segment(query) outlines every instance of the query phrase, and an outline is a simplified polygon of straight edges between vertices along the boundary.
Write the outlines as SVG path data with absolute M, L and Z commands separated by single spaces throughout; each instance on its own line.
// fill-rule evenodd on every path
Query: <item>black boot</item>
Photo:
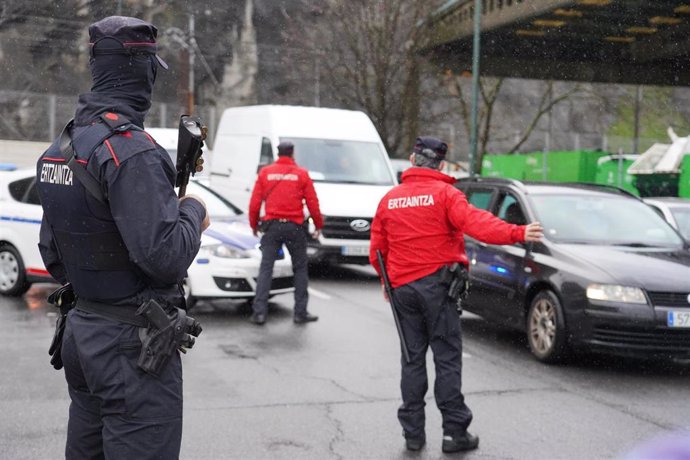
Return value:
M 294 318 L 294 323 L 299 324 L 301 324 L 309 322 L 313 322 L 318 320 L 318 316 L 310 314 L 311 313 L 306 313 L 302 315 L 295 315 Z
M 464 433 L 451 435 L 452 434 L 444 434 L 442 444 L 442 451 L 445 453 L 451 453 L 476 449 L 479 443 L 479 438 L 466 431 Z

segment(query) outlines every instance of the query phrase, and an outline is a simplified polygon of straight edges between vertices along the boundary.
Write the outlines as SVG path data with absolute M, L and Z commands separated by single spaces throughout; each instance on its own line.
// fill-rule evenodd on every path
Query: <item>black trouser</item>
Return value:
M 448 285 L 438 283 L 441 275 L 437 272 L 433 274 L 394 289 L 393 297 L 400 316 L 401 326 L 407 342 L 410 356 L 410 364 L 401 358 L 402 367 L 401 382 L 402 398 L 403 402 L 398 411 L 398 417 L 406 437 L 422 437 L 425 433 L 424 398 L 428 388 L 426 365 L 426 355 L 428 347 L 432 348 L 436 374 L 434 391 L 436 403 L 442 415 L 444 434 L 459 434 L 465 431 L 471 422 L 472 413 L 465 403 L 461 389 L 462 373 L 462 349 L 460 320 L 454 301 L 448 297 Z
M 68 314 L 62 349 L 62 357 L 71 400 L 67 430 L 66 459 L 178 459 L 180 450 L 182 427 L 182 370 L 179 354 L 173 355 L 158 379 L 139 370 L 136 363 L 141 349 L 138 327 L 114 321 L 95 314 L 73 309 Z
M 292 222 L 270 221 L 261 239 L 261 248 L 262 256 L 256 290 L 256 294 L 252 310 L 257 314 L 266 314 L 268 309 L 268 300 L 272 279 L 273 267 L 279 251 L 282 246 L 286 246 L 291 255 L 295 289 L 294 297 L 295 301 L 294 310 L 294 316 L 302 316 L 307 313 L 308 291 L 308 273 L 307 244 L 306 235 L 302 226 Z

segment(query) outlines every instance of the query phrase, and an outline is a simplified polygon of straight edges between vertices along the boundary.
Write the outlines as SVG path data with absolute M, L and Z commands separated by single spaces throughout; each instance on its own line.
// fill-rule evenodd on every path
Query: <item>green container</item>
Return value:
M 483 162 L 482 175 L 492 177 L 500 177 L 534 181 L 567 182 L 594 182 L 597 169 L 597 162 L 600 157 L 610 155 L 606 152 L 581 150 L 575 151 L 533 152 L 534 153 L 507 155 L 486 155 Z M 546 160 L 546 178 L 544 174 L 544 160 Z
M 679 177 L 678 188 L 678 197 L 690 198 L 690 154 L 686 154 L 683 159 L 681 163 L 681 172 Z
M 635 176 L 634 185 L 639 191 L 639 195 L 642 197 L 666 196 L 673 197 L 679 196 L 679 174 L 639 174 Z
M 482 162 L 481 176 L 489 177 L 508 178 L 513 179 L 524 180 L 525 168 L 525 160 L 522 155 L 516 154 L 509 155 L 485 155 Z
M 628 174 L 627 171 L 630 166 L 635 160 L 630 158 L 613 156 L 608 157 L 599 162 L 595 177 L 594 183 L 620 187 L 629 192 L 639 196 L 639 192 L 634 184 L 635 176 Z

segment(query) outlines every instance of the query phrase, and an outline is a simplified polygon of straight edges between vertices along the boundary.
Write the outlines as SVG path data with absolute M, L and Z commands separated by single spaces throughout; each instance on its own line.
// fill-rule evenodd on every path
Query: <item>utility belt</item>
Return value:
M 453 301 L 457 303 L 457 310 L 461 315 L 462 311 L 461 300 L 466 297 L 469 289 L 469 273 L 465 266 L 460 263 L 456 262 L 454 263 L 443 267 L 440 271 L 440 284 L 448 284 L 448 295 Z
M 140 337 L 143 344 L 137 363 L 140 369 L 157 377 L 177 349 L 184 353 L 194 345 L 195 339 L 202 331 L 201 324 L 178 307 L 168 314 L 153 298 L 137 306 L 118 306 L 82 299 L 77 299 L 70 283 L 49 294 L 48 301 L 61 310 L 57 320 L 55 333 L 49 349 L 50 362 L 57 371 L 63 367 L 61 356 L 62 343 L 67 315 L 70 310 L 75 308 L 79 310 L 97 314 L 113 320 L 141 328 Z
M 291 222 L 295 223 L 292 220 L 283 218 L 278 218 L 280 219 L 273 219 L 263 220 L 258 223 L 258 228 L 262 233 L 266 233 L 270 228 L 273 223 L 287 223 Z
M 143 316 L 137 315 L 139 307 L 135 306 L 118 306 L 77 298 L 75 308 L 79 310 L 104 316 L 109 319 L 139 327 L 148 327 L 149 323 Z

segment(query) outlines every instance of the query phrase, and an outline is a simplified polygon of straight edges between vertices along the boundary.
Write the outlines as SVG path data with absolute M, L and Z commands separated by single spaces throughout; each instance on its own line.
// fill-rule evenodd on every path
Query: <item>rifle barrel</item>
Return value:
M 392 290 L 381 251 L 377 250 L 376 252 L 380 270 L 386 291 L 391 307 L 397 331 L 400 339 L 402 352 L 405 359 L 406 363 L 410 362 L 409 350 L 407 344 L 401 324 L 398 311 L 395 307 Z

